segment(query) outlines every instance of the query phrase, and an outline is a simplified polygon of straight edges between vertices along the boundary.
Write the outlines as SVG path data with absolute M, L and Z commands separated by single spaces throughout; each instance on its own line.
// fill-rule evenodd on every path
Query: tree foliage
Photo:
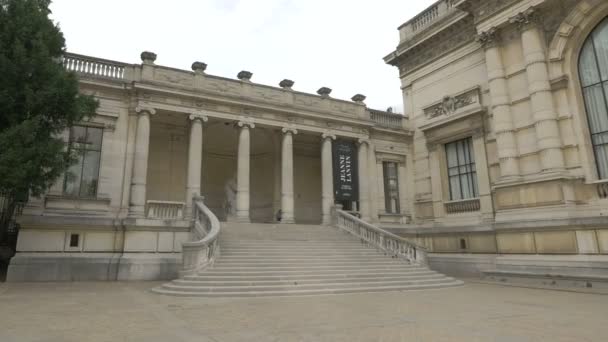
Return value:
M 80 95 L 76 76 L 62 68 L 62 57 L 65 51 L 65 40 L 58 26 L 49 18 L 51 0 L 0 0 L 0 193 L 13 195 L 31 193 L 37 196 L 49 188 L 52 184 L 68 167 L 74 158 L 68 154 L 65 144 L 60 135 L 66 128 L 94 114 L 98 103 L 90 96 Z

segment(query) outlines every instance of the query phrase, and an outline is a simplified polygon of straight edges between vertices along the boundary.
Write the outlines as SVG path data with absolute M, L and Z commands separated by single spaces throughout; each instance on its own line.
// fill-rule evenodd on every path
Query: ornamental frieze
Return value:
M 460 109 L 475 103 L 480 103 L 480 99 L 479 88 L 476 88 L 454 96 L 445 96 L 442 101 L 424 109 L 425 116 L 430 119 L 441 116 L 453 114 Z

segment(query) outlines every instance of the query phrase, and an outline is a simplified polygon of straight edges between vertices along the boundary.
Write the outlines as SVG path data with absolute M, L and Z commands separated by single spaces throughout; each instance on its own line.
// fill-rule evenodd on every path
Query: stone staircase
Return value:
M 221 256 L 214 266 L 197 274 L 173 281 L 152 291 L 167 295 L 213 297 L 246 297 L 335 294 L 365 292 L 395 291 L 433 289 L 463 285 L 461 281 L 443 275 L 422 266 L 412 264 L 385 256 L 374 249 L 363 244 L 353 236 L 334 227 L 302 225 L 252 224 L 243 224 L 223 223 L 220 236 Z

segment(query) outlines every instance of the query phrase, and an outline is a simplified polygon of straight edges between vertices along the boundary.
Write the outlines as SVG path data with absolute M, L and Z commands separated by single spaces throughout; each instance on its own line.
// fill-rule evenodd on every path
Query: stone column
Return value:
M 327 225 L 331 224 L 331 209 L 335 202 L 334 195 L 333 172 L 332 140 L 336 140 L 336 135 L 324 134 L 322 136 L 321 158 L 322 168 L 322 224 Z
M 502 57 L 499 38 L 499 33 L 494 27 L 490 30 L 479 35 L 477 39 L 485 48 L 486 62 L 492 107 L 492 110 L 497 142 L 497 151 L 500 165 L 501 181 L 505 181 L 520 178 L 519 155 L 514 127 L 514 120 L 511 108 L 511 100 Z
M 378 179 L 376 154 L 374 145 L 370 142 L 369 146 L 368 157 L 368 170 L 369 182 L 370 212 L 370 218 L 371 222 L 379 222 L 378 209 L 378 197 L 377 193 L 378 183 Z
M 202 160 L 203 138 L 203 123 L 208 121 L 208 117 L 198 114 L 193 114 L 189 116 L 191 122 L 188 161 L 188 167 L 186 193 L 186 197 L 185 201 L 187 204 L 186 213 L 188 217 L 192 214 L 193 202 L 193 196 L 201 196 L 201 176 Z
M 542 172 L 559 172 L 565 169 L 565 164 L 556 111 L 553 100 L 549 77 L 543 37 L 539 21 L 536 17 L 535 10 L 531 9 L 512 18 L 511 22 L 519 25 L 528 81 L 528 85 L 531 101 L 536 134 L 541 162 Z
M 295 223 L 294 214 L 294 180 L 293 173 L 294 175 L 293 152 L 293 135 L 297 134 L 297 130 L 289 128 L 283 128 L 282 151 L 281 178 L 281 209 L 282 213 L 281 220 L 282 223 Z
M 369 145 L 369 141 L 363 139 L 359 140 L 358 159 L 359 175 L 358 173 L 359 181 L 359 211 L 361 215 L 361 219 L 367 222 L 369 222 L 371 218 L 370 211 L 369 177 L 368 166 L 369 159 L 368 155 Z
M 250 222 L 250 130 L 256 126 L 250 122 L 239 121 L 236 126 L 240 127 L 238 141 L 237 178 L 236 211 L 236 220 L 239 222 Z
M 133 172 L 131 180 L 131 188 L 130 199 L 129 216 L 136 217 L 145 217 L 147 176 L 149 149 L 150 131 L 150 116 L 156 114 L 156 110 L 152 108 L 137 107 L 135 111 L 138 115 L 136 133 L 134 155 Z

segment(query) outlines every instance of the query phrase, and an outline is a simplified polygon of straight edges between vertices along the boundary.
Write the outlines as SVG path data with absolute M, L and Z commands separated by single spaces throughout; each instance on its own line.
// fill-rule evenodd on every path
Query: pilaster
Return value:
M 511 18 L 510 22 L 518 25 L 521 33 L 521 39 L 526 67 L 526 72 L 533 113 L 536 134 L 543 173 L 564 172 L 565 164 L 556 111 L 553 100 L 550 83 L 543 37 L 537 12 L 532 8 Z
M 511 98 L 507 82 L 501 50 L 500 33 L 496 28 L 491 28 L 489 31 L 481 33 L 476 40 L 485 48 L 486 62 L 492 107 L 494 126 L 497 142 L 497 149 L 500 166 L 501 177 L 500 181 L 506 181 L 520 178 L 519 153 L 514 128 L 514 120 L 511 108 Z

